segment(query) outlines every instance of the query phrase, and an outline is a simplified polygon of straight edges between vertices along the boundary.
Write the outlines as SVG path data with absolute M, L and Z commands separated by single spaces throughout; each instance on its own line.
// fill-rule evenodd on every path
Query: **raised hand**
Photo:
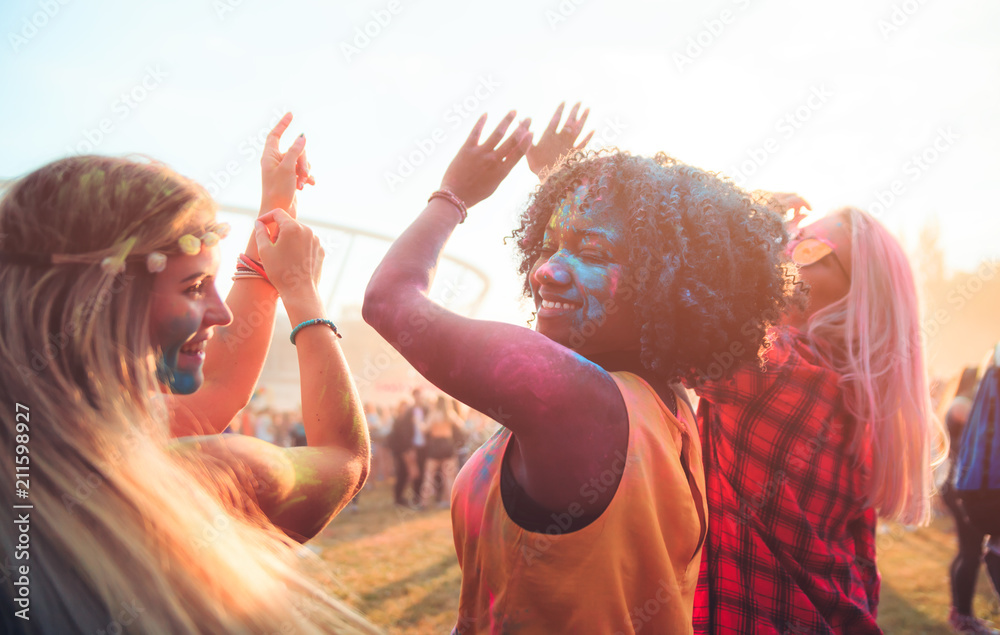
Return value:
M 573 151 L 582 150 L 593 137 L 594 131 L 590 132 L 578 145 L 574 145 L 583 129 L 589 114 L 589 108 L 577 119 L 577 114 L 581 104 L 579 102 L 573 106 L 561 130 L 557 132 L 565 104 L 564 102 L 559 105 L 537 144 L 530 147 L 527 152 L 528 165 L 532 172 L 541 177 L 544 170 L 551 169 L 558 161 L 562 157 Z
M 807 216 L 803 210 L 812 210 L 811 205 L 803 197 L 796 193 L 780 192 L 774 192 L 759 190 L 753 193 L 762 200 L 776 212 L 786 219 L 786 226 L 789 231 L 793 231 L 798 228 L 799 223 Z M 789 211 L 793 211 L 791 218 L 786 218 Z
M 442 181 L 442 188 L 450 190 L 462 200 L 468 208 L 491 195 L 516 164 L 524 155 L 531 143 L 532 135 L 529 131 L 530 119 L 524 119 L 505 141 L 501 141 L 516 115 L 516 111 L 510 111 L 483 143 L 478 143 L 488 117 L 484 114 L 477 121 L 469 136 L 447 169 Z
M 318 238 L 309 227 L 297 221 L 282 209 L 274 209 L 259 217 L 255 224 L 255 236 L 260 256 L 268 277 L 284 301 L 288 301 L 290 296 L 297 294 L 315 295 L 320 276 L 325 253 Z
M 304 188 L 305 184 L 315 184 L 315 180 L 309 173 L 309 164 L 306 158 L 305 150 L 306 138 L 300 134 L 284 154 L 280 151 L 279 144 L 281 137 L 292 121 L 292 114 L 287 112 L 268 135 L 265 144 L 261 159 L 262 177 L 262 190 L 261 215 L 275 208 L 286 210 L 293 219 L 296 215 L 295 192 Z

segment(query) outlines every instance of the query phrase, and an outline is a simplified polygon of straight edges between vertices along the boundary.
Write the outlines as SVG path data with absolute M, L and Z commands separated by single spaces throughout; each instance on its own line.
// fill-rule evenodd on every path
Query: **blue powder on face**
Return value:
M 173 394 L 190 394 L 196 391 L 200 387 L 201 383 L 194 375 L 188 372 L 180 371 L 176 367 L 179 350 L 172 350 L 157 360 L 156 369 L 157 378 L 170 389 Z

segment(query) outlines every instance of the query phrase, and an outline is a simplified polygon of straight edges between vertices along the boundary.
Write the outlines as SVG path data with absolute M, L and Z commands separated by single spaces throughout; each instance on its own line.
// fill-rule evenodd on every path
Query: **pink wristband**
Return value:
M 460 224 L 466 220 L 467 216 L 467 208 L 463 201 L 459 197 L 449 190 L 445 188 L 439 190 L 432 193 L 428 200 L 428 203 L 435 198 L 442 198 L 453 204 L 458 210 L 461 216 Z

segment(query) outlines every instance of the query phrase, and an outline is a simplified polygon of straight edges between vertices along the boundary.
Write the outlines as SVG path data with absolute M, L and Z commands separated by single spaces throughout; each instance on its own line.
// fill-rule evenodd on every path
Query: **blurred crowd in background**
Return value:
M 409 397 L 391 405 L 364 402 L 364 411 L 372 443 L 371 470 L 365 488 L 373 489 L 393 481 L 395 504 L 418 509 L 430 505 L 445 507 L 449 505 L 451 487 L 456 475 L 471 454 L 495 433 L 499 426 L 496 421 L 442 393 L 414 387 Z M 266 388 L 258 392 L 224 432 L 244 434 L 283 447 L 306 446 L 306 440 L 301 409 L 283 410 L 264 404 L 260 395 L 267 392 Z

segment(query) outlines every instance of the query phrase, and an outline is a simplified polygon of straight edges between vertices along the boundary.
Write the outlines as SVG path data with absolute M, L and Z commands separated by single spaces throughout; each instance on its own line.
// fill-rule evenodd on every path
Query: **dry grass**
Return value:
M 924 635 L 946 635 L 953 632 L 947 625 L 947 616 L 950 605 L 950 590 L 948 570 L 957 548 L 951 517 L 944 511 L 929 527 L 908 531 L 899 525 L 889 524 L 882 526 L 878 540 L 878 566 L 882 575 L 881 598 L 879 610 L 879 622 L 887 634 Z M 996 622 L 1000 621 L 1000 605 L 988 582 L 984 567 L 980 574 L 974 608 L 977 616 Z
M 400 511 L 392 503 L 387 480 L 375 489 L 367 489 L 360 498 L 356 509 L 343 512 L 320 537 L 309 544 L 320 551 L 341 585 L 333 591 L 364 613 L 371 621 L 385 627 L 389 633 L 423 635 L 449 632 L 455 619 L 460 578 L 453 543 L 448 510 Z M 910 532 L 897 525 L 883 525 L 878 539 L 882 594 L 878 619 L 887 634 L 951 634 L 946 621 L 949 603 L 948 567 L 954 555 L 955 543 L 950 518 L 940 517 L 929 527 Z M 1000 622 L 1000 605 L 982 574 L 975 606 L 979 616 Z

